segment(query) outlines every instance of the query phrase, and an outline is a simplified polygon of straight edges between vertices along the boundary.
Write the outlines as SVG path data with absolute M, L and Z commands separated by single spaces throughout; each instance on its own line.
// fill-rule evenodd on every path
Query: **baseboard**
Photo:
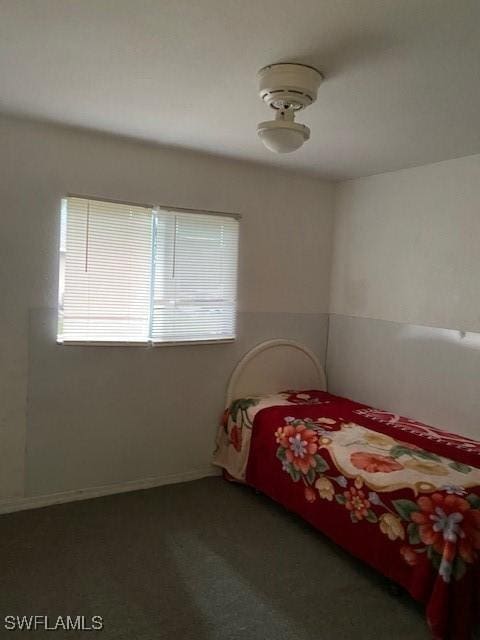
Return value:
M 39 508 L 52 505 L 94 498 L 109 495 L 145 489 L 199 479 L 210 476 L 219 475 L 219 469 L 209 466 L 204 468 L 194 470 L 187 472 L 154 477 L 82 489 L 37 496 L 4 499 L 0 500 L 0 515 L 17 511 Z

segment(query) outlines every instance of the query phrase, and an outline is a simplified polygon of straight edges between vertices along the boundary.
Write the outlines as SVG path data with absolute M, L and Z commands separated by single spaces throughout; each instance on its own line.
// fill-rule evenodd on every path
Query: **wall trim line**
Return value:
M 96 498 L 111 495 L 146 489 L 200 479 L 206 477 L 220 475 L 220 471 L 211 466 L 201 468 L 186 472 L 153 477 L 80 489 L 35 496 L 0 499 L 0 515 L 24 510 L 35 509 L 53 505 Z
M 378 316 L 360 315 L 352 315 L 347 313 L 333 312 L 328 312 L 329 319 L 334 316 L 337 317 L 344 317 L 356 320 L 368 320 L 381 322 L 404 326 L 405 325 L 422 327 L 441 330 L 454 331 L 468 333 L 480 333 L 480 329 L 478 327 L 474 329 L 463 326 L 446 326 L 445 324 L 437 323 L 429 323 L 410 320 L 399 320 L 384 318 Z

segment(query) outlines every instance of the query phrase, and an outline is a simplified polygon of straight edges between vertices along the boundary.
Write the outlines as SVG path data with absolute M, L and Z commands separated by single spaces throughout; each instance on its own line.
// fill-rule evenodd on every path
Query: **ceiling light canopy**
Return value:
M 322 74 L 315 68 L 304 65 L 292 63 L 279 63 L 263 67 L 258 73 L 260 98 L 275 111 L 275 120 L 261 122 L 257 127 L 257 133 L 266 147 L 275 153 L 289 153 L 301 147 L 310 137 L 310 129 L 304 125 L 294 122 L 295 113 L 311 104 L 316 100 L 318 88 L 323 79 Z

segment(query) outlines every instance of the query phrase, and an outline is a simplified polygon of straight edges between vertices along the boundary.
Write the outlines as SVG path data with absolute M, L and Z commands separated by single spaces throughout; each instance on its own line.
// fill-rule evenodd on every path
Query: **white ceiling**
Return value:
M 301 170 L 336 179 L 360 176 L 480 152 L 480 0 L 0 0 L 0 110 L 126 135 L 170 145 L 176 145 Z M 266 64 L 281 61 L 302 62 L 317 66 L 326 74 L 316 103 L 296 119 L 312 127 L 312 138 L 302 149 L 290 155 L 276 156 L 264 148 L 256 137 L 256 123 L 271 116 L 257 95 L 255 71 Z

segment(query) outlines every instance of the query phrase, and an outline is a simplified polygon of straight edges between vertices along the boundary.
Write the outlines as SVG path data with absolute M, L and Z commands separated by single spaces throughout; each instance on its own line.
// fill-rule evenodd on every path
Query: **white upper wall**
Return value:
M 410 169 L 358 179 L 338 184 L 336 190 L 335 219 L 330 308 L 332 313 L 470 331 L 480 331 L 480 156 L 476 155 Z
M 2 227 L 10 239 L 2 250 L 2 259 L 10 275 L 25 273 L 28 277 L 18 278 L 8 292 L 22 304 L 51 307 L 57 304 L 59 216 L 60 199 L 69 192 L 122 200 L 241 213 L 242 217 L 240 233 L 241 251 L 239 286 L 239 307 L 241 311 L 293 311 L 311 313 L 328 312 L 332 185 L 307 176 L 203 154 L 126 141 L 112 136 L 100 135 L 53 126 L 0 117 L 0 142 L 3 151 L 0 166 L 2 177 Z

